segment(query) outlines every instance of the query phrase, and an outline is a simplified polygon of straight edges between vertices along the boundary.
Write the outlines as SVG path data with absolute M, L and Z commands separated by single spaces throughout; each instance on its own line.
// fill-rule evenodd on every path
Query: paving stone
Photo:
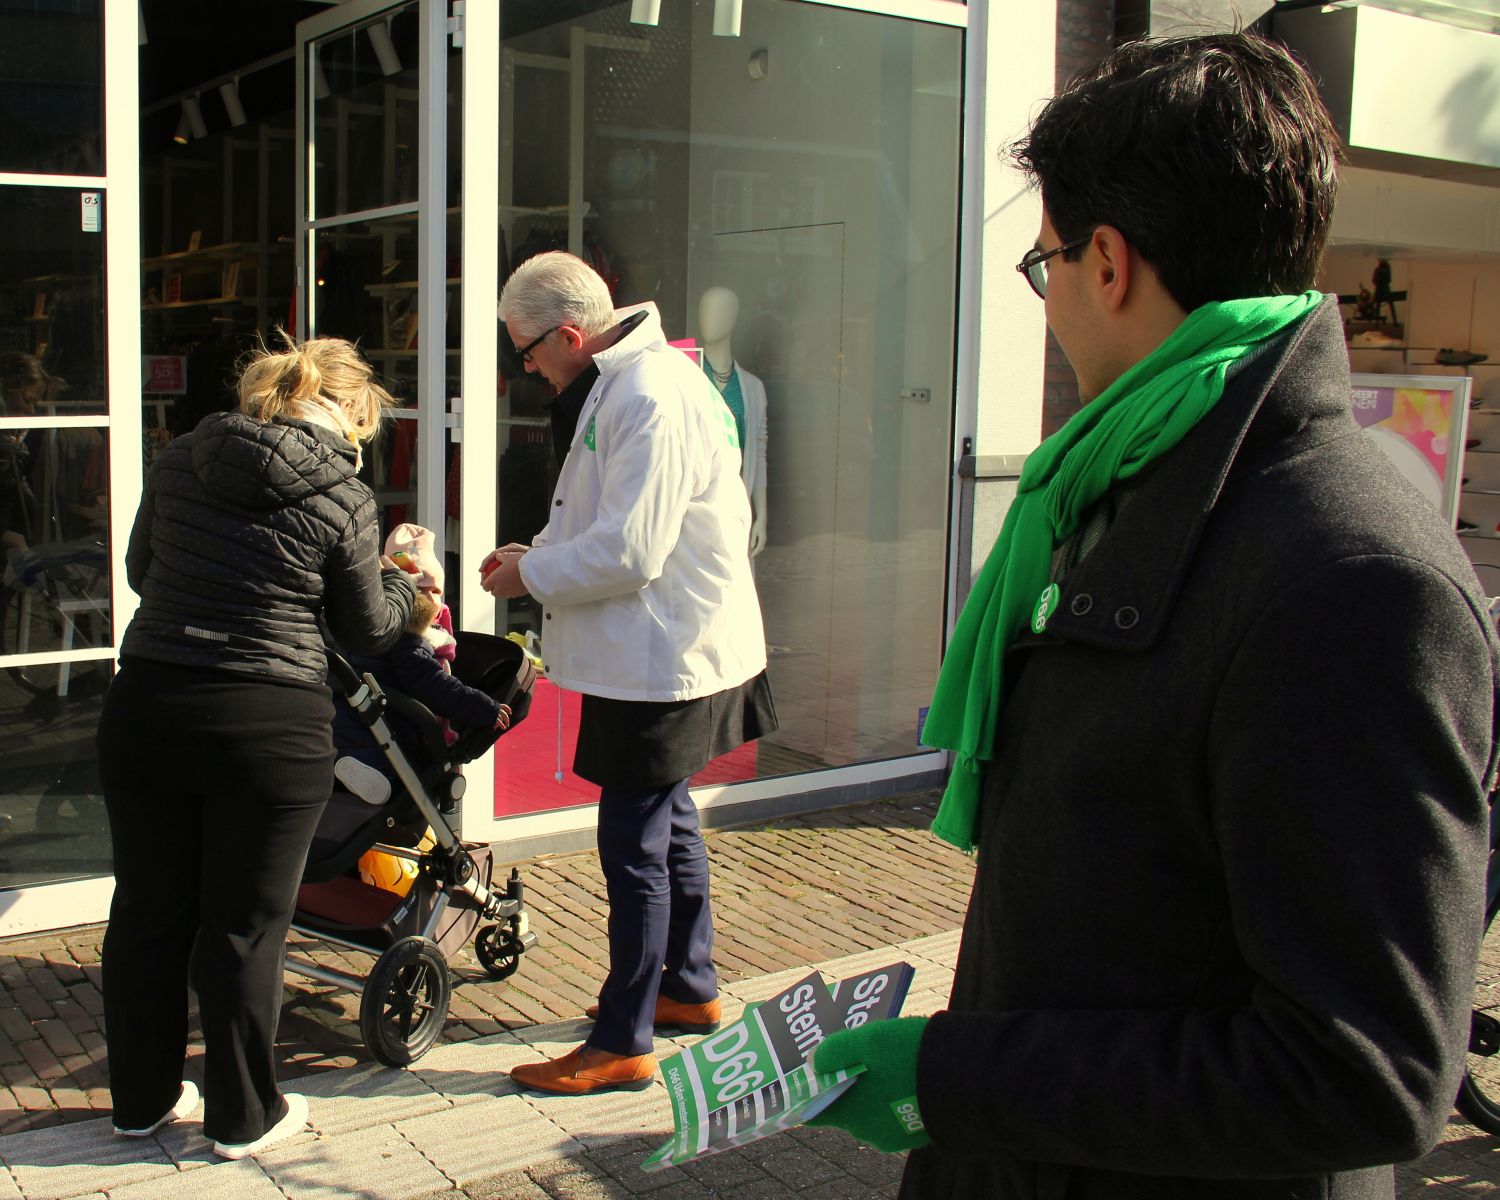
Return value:
M 317 1134 L 340 1135 L 450 1107 L 449 1102 L 410 1071 L 373 1066 L 361 1066 L 347 1071 L 334 1071 L 318 1077 L 300 1080 L 294 1089 L 308 1097 L 310 1125 Z
M 523 1095 L 530 1105 L 587 1147 L 596 1147 L 624 1137 L 640 1137 L 651 1142 L 653 1148 L 666 1140 L 673 1132 L 673 1118 L 666 1090 L 659 1082 L 644 1091 L 616 1091 L 584 1096 L 559 1096 L 527 1091 Z
M 221 1162 L 201 1169 L 110 1189 L 109 1200 L 203 1200 L 206 1196 L 214 1200 L 284 1200 L 284 1194 L 253 1158 L 234 1162 Z
M 24 1200 L 23 1195 L 8 1169 L 0 1165 L 0 1200 Z
M 516 1090 L 507 1073 L 517 1063 L 536 1061 L 536 1051 L 511 1034 L 502 1034 L 470 1042 L 437 1046 L 406 1071 L 455 1105 L 465 1105 L 485 1101 Z
M 516 1095 L 492 1098 L 400 1122 L 397 1127 L 402 1136 L 453 1183 L 461 1188 L 472 1182 L 528 1165 L 541 1158 L 569 1157 L 584 1150 L 582 1145 Z
M 153 1138 L 129 1139 L 115 1137 L 108 1119 L 98 1119 L 42 1130 L 14 1134 L 0 1139 L 0 1156 L 27 1200 L 60 1200 L 158 1177 L 175 1175 L 178 1170 Z
M 463 1190 L 471 1200 L 551 1200 L 549 1194 L 524 1171 L 515 1171 L 473 1182 Z
M 348 1200 L 351 1196 L 383 1200 L 412 1200 L 452 1191 L 451 1183 L 391 1125 L 383 1124 L 286 1148 L 274 1147 L 257 1156 L 260 1167 L 290 1200 Z

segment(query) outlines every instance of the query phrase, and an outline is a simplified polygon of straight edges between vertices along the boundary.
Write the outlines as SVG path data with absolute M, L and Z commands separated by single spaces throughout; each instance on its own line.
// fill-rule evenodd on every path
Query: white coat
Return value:
M 732 416 L 699 367 L 665 340 L 654 304 L 645 306 L 646 317 L 619 342 L 593 356 L 600 373 L 582 408 L 572 446 L 559 476 L 548 523 L 519 562 L 522 581 L 544 607 L 541 651 L 553 681 L 572 690 L 617 700 L 674 701 L 710 695 L 745 682 L 766 668 L 764 633 L 747 550 L 751 516 Z

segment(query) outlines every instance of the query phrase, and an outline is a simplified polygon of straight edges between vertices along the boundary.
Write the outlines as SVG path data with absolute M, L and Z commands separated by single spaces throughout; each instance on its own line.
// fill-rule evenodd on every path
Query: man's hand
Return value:
M 531 548 L 528 544 L 510 543 L 504 546 L 499 547 L 487 554 L 478 567 L 482 579 L 488 575 L 499 563 L 501 556 L 523 553 Z
M 487 556 L 485 561 L 491 566 L 482 581 L 483 590 L 498 598 L 517 598 L 527 594 L 527 587 L 521 577 L 518 563 L 527 551 L 522 547 L 516 553 L 503 548 Z
M 807 1122 L 811 1125 L 839 1127 L 878 1150 L 894 1154 L 930 1143 L 916 1103 L 916 1065 L 920 1041 L 928 1023 L 925 1016 L 877 1021 L 829 1035 L 814 1050 L 813 1067 L 820 1075 L 859 1065 L 866 1067 L 852 1085 L 825 1110 Z
M 749 544 L 749 552 L 752 557 L 757 556 L 766 546 L 766 522 L 764 516 L 758 515 L 752 521 Z

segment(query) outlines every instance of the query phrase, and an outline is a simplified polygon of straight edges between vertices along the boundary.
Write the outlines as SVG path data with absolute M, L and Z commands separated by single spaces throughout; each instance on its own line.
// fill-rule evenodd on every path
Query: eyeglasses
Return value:
M 1045 299 L 1048 275 L 1047 261 L 1055 256 L 1087 244 L 1092 239 L 1093 232 L 1048 251 L 1035 248 L 1024 256 L 1016 266 L 1016 270 L 1024 275 L 1037 297 Z
M 530 364 L 532 351 L 544 341 L 549 335 L 563 327 L 560 325 L 549 328 L 518 351 L 519 356 L 523 363 Z

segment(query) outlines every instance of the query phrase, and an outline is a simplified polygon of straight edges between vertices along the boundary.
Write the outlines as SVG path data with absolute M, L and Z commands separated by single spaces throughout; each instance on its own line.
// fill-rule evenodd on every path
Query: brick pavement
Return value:
M 726 984 L 958 928 L 967 899 L 972 864 L 925 833 L 936 797 L 931 792 L 707 835 L 718 918 L 717 958 Z M 0 944 L 0 1135 L 86 1120 L 107 1112 L 98 958 L 102 928 L 97 927 Z M 501 1035 L 522 1036 L 535 1026 L 576 1018 L 603 980 L 604 886 L 592 853 L 536 860 L 522 866 L 537 944 L 510 981 L 491 982 L 467 954 L 455 960 L 455 993 L 443 1041 L 453 1044 Z M 869 1154 L 835 1133 L 801 1130 L 777 1152 L 750 1147 L 705 1166 L 702 1179 L 687 1174 L 653 1195 L 680 1200 L 701 1196 L 892 1196 L 900 1161 Z M 358 1040 L 356 996 L 289 976 L 280 1041 L 282 1075 L 310 1089 L 369 1059 Z M 643 1190 L 641 1179 L 615 1170 L 641 1148 L 623 1143 L 603 1145 L 443 1193 L 455 1197 L 623 1197 Z M 1453 1118 L 1434 1152 L 1397 1172 L 1401 1197 L 1500 1195 L 1500 1142 Z M 300 947 L 325 964 L 362 971 L 366 967 L 325 946 Z M 776 1173 L 804 1155 L 807 1173 Z

